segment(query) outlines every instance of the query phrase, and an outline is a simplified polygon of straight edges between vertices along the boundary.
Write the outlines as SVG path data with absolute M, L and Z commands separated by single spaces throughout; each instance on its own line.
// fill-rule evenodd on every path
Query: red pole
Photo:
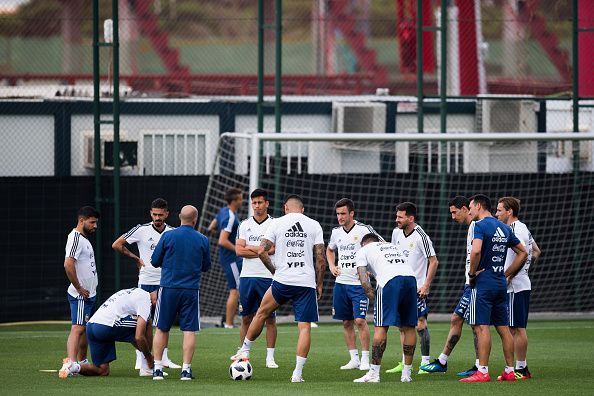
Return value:
M 476 30 L 475 7 L 475 0 L 455 0 L 459 10 L 459 23 L 458 21 L 459 35 L 460 63 L 460 95 L 475 95 L 479 93 L 478 60 L 477 34 Z
M 429 31 L 425 31 L 422 33 L 423 41 L 423 71 L 431 73 L 435 72 L 436 68 L 435 50 L 434 39 L 433 33 Z M 433 17 L 432 13 L 431 0 L 422 0 L 423 14 L 423 20 L 422 22 L 424 27 L 432 26 L 433 22 Z
M 594 96 L 594 31 L 578 32 L 578 51 L 579 57 L 578 64 L 579 96 Z M 583 1 L 578 1 L 578 29 L 590 29 L 594 28 L 594 2 L 581 0 Z

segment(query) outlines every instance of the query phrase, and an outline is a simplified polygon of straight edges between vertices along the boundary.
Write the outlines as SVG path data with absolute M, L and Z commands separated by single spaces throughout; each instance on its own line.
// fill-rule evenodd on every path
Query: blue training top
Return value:
M 483 242 L 481 252 L 480 261 L 477 270 L 483 269 L 485 270 L 476 277 L 476 287 L 482 290 L 507 290 L 504 268 L 508 248 L 513 247 L 521 243 L 509 226 L 492 217 L 486 217 L 475 223 L 473 239 L 481 239 Z
M 232 211 L 229 207 L 225 206 L 219 210 L 216 216 L 217 223 L 217 227 L 219 234 L 223 231 L 226 231 L 230 233 L 228 238 L 231 243 L 235 245 L 238 228 L 240 223 L 237 214 Z M 221 264 L 226 265 L 238 261 L 235 251 L 231 251 L 219 245 L 219 256 Z
M 195 230 L 190 225 L 183 225 L 175 229 L 164 233 L 153 252 L 151 259 L 151 264 L 155 267 L 162 267 L 160 286 L 171 288 L 199 289 L 201 273 L 209 270 L 211 266 L 209 243 L 207 237 Z

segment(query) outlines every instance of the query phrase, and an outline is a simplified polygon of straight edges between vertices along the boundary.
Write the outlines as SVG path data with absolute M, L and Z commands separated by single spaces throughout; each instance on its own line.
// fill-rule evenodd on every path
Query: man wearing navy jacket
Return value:
M 153 341 L 153 348 L 155 359 L 153 375 L 153 380 L 163 380 L 163 367 L 162 356 L 163 350 L 167 343 L 170 329 L 177 314 L 179 314 L 180 329 L 183 333 L 183 363 L 181 375 L 181 380 L 193 380 L 191 366 L 195 345 L 195 332 L 200 330 L 199 305 L 199 289 L 201 273 L 209 270 L 211 266 L 209 243 L 207 237 L 194 229 L 198 218 L 198 210 L 193 206 L 187 205 L 182 208 L 179 215 L 181 227 L 163 234 L 152 255 L 151 264 L 155 267 L 162 267 L 159 295 L 155 312 L 155 321 L 157 329 Z

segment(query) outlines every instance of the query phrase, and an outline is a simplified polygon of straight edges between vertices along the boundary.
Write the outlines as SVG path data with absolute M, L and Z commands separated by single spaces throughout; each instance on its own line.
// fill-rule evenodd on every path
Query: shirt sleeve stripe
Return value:
M 417 230 L 420 236 L 423 243 L 426 256 L 427 257 L 431 257 L 431 252 L 430 243 L 427 234 L 421 229 L 423 228 L 418 227 Z
M 123 235 L 124 239 L 127 239 L 133 235 L 141 226 L 139 223 L 138 225 L 133 228 L 125 234 Z
M 69 256 L 73 258 L 75 257 L 79 241 L 80 234 L 77 231 L 74 235 L 73 244 Z

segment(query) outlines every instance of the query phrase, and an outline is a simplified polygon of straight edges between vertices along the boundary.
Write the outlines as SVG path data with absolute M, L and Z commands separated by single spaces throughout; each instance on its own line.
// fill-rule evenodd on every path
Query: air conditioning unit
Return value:
M 529 173 L 537 171 L 537 142 L 504 142 L 494 141 L 492 142 L 466 142 L 464 148 L 464 173 L 498 172 L 503 173 Z M 488 133 L 500 133 L 537 132 L 536 102 L 527 99 L 505 100 L 480 99 L 477 103 L 476 116 L 476 127 L 479 132 Z
M 119 146 L 120 168 L 135 168 L 138 164 L 138 141 L 127 138 L 125 131 L 120 131 L 120 142 Z M 113 132 L 101 132 L 100 139 L 101 169 L 110 171 L 114 169 L 113 156 L 113 151 L 114 145 Z M 84 134 L 84 167 L 94 169 L 95 167 L 95 145 L 94 132 L 87 130 Z
M 546 169 L 547 173 L 564 173 L 573 171 L 573 145 L 577 142 L 567 141 L 554 141 L 547 144 L 547 156 Z M 579 141 L 579 156 L 580 170 L 594 172 L 593 150 L 594 142 L 590 141 Z M 592 124 L 587 123 L 579 125 L 579 132 L 588 132 L 592 131 Z M 571 125 L 566 128 L 558 132 L 564 132 L 570 134 L 574 133 Z
M 386 123 L 386 104 L 382 103 L 373 103 L 369 102 L 363 103 L 353 103 L 333 102 L 332 123 L 334 132 L 341 133 L 385 133 Z

